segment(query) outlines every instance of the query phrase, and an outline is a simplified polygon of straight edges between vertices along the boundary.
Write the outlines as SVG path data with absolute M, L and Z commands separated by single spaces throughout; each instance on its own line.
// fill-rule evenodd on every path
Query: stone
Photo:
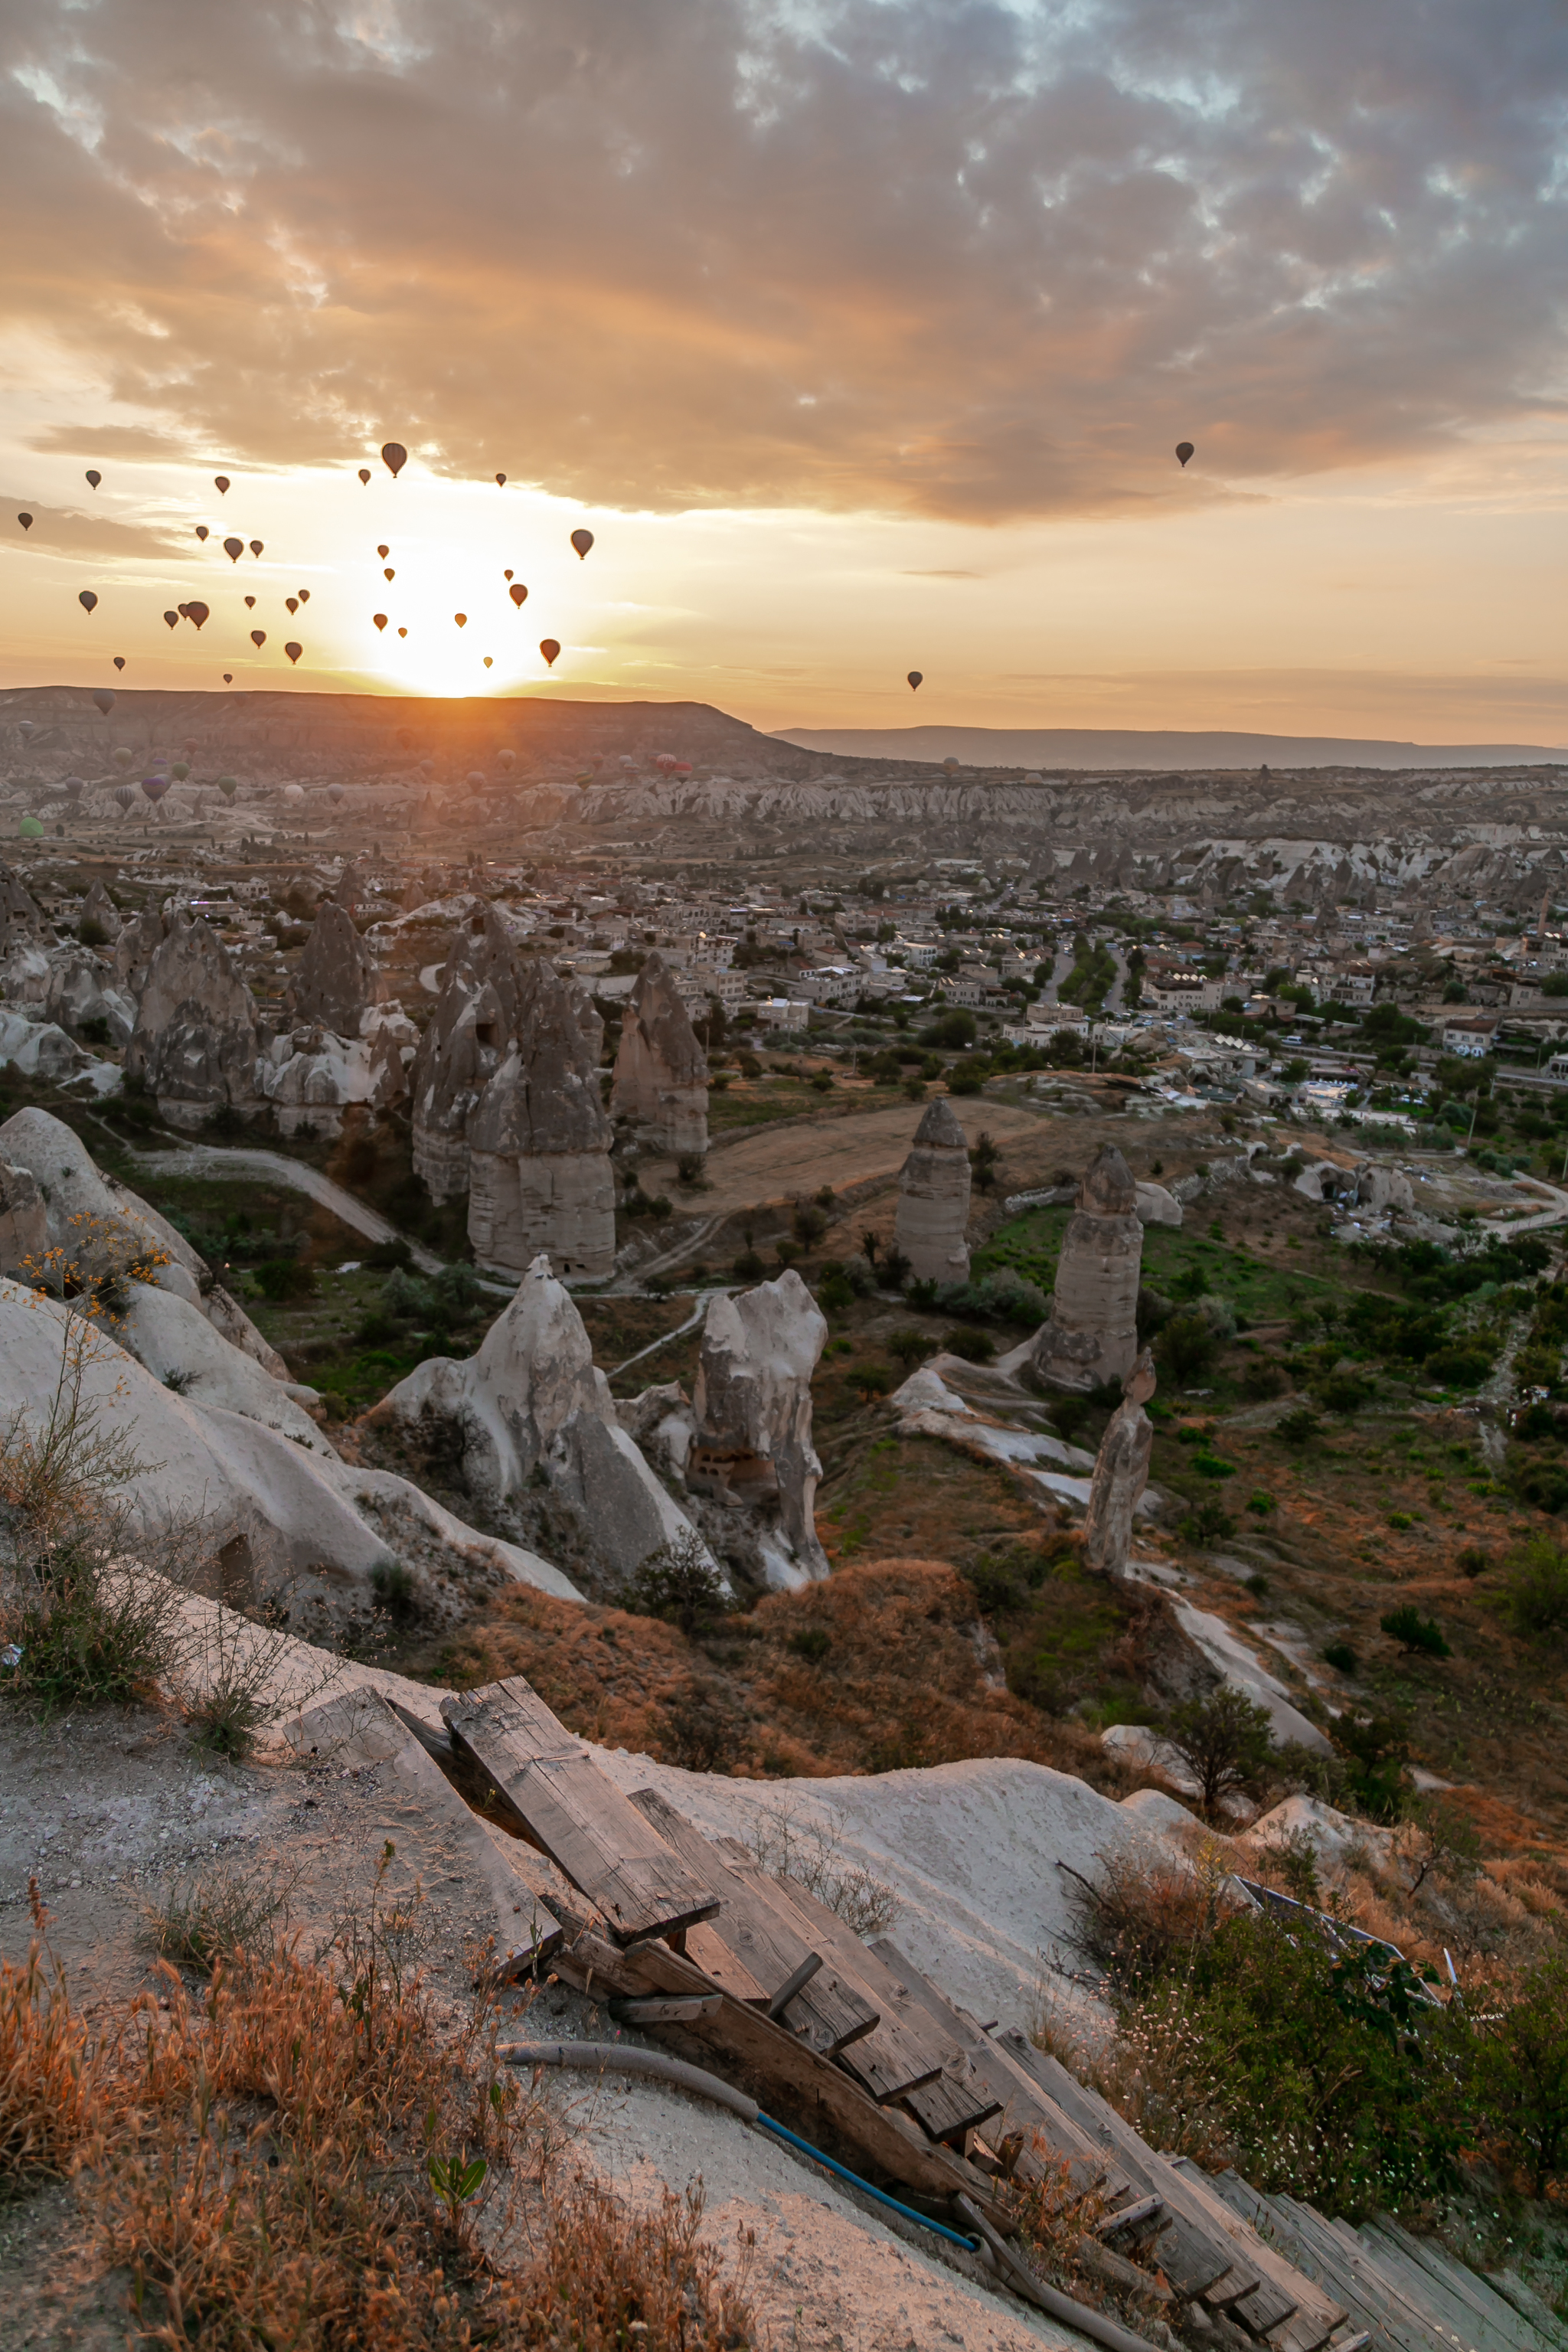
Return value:
M 1136 1184 L 1120 1150 L 1107 1144 L 1092 1162 L 1079 1185 L 1075 1211 L 1065 1234 L 1058 1266 L 1051 1315 L 1036 1337 L 1032 1361 L 1037 1375 L 1052 1385 L 1085 1391 L 1109 1381 L 1124 1381 L 1137 1356 L 1136 1310 L 1140 1280 L 1142 1225 L 1138 1215 Z
M 359 1037 L 363 1016 L 385 993 L 383 974 L 343 905 L 329 898 L 319 909 L 288 996 L 289 1011 L 300 1024 L 317 1025 L 350 1040 Z
M 790 1587 L 826 1578 L 830 1567 L 816 1533 L 813 1509 L 822 1467 L 812 1445 L 812 1376 L 827 1336 L 827 1323 L 794 1268 L 752 1290 L 713 1298 L 703 1327 L 692 1408 L 696 1433 L 687 1462 L 688 1485 L 737 1508 L 752 1507 L 777 1522 L 760 1548 L 771 1582 Z
M 36 1177 L 26 1169 L 0 1160 L 0 1273 L 26 1277 L 40 1266 L 48 1244 L 47 1210 Z
M 414 1058 L 419 1033 L 398 1007 L 384 1015 L 371 1011 L 364 1015 L 365 1034 L 351 1041 L 321 1026 L 302 1025 L 274 1038 L 257 1061 L 257 1094 L 271 1104 L 281 1132 L 291 1135 L 307 1127 L 318 1135 L 334 1137 L 342 1133 L 344 1110 L 362 1106 L 376 1117 L 405 1099 L 408 1085 L 406 1063 Z
M 84 929 L 89 924 L 95 925 L 103 932 L 106 942 L 111 944 L 116 940 L 122 927 L 122 918 L 100 879 L 95 879 L 86 895 L 79 918 L 79 928 Z
M 145 985 L 152 961 L 167 935 L 167 928 L 160 909 L 150 906 L 122 924 L 115 940 L 114 964 L 119 985 L 138 998 Z
M 613 1272 L 615 1258 L 614 1182 L 608 1157 L 614 1135 L 601 1099 L 595 1046 L 579 1024 L 575 992 L 549 961 L 534 958 L 520 972 L 517 1033 L 507 1056 L 487 1086 L 469 1119 L 469 1239 L 479 1264 L 520 1273 L 544 1251 L 560 1276 L 600 1278 Z
M 934 1098 L 924 1112 L 900 1175 L 895 1232 L 897 1247 L 908 1257 L 912 1279 L 961 1284 L 969 1278 L 969 1255 L 965 1237 L 971 1194 L 971 1168 L 964 1132 L 947 1097 Z
M 1387 1210 L 1407 1214 L 1415 1209 L 1415 1197 L 1410 1178 L 1400 1170 L 1368 1162 L 1360 1164 L 1356 1171 L 1356 1198 L 1359 1204 L 1376 1212 Z
M 580 1518 L 584 1549 L 611 1583 L 624 1581 L 651 1555 L 669 1546 L 693 1542 L 713 1564 L 692 1525 L 654 1474 L 622 1422 L 604 1375 L 593 1363 L 591 1345 L 577 1307 L 542 1252 L 528 1268 L 510 1306 L 492 1326 L 477 1354 L 464 1360 L 426 1359 L 371 1412 L 373 1423 L 393 1423 L 416 1440 L 443 1428 L 460 1449 L 464 1483 L 493 1512 L 542 1479 Z
M 43 1007 L 47 1016 L 74 1034 L 79 1034 L 86 1024 L 102 1024 L 108 1043 L 127 1045 L 134 1029 L 137 1002 L 128 992 L 107 983 L 107 965 L 88 948 L 71 947 L 59 949 L 47 958 L 48 971 Z
M 1110 1418 L 1096 1458 L 1083 1533 L 1083 1554 L 1091 1570 L 1110 1577 L 1124 1577 L 1128 1569 L 1134 1510 L 1147 1485 L 1154 1432 L 1144 1408 L 1155 1391 L 1156 1375 L 1151 1352 L 1146 1347 L 1138 1356 L 1123 1383 L 1123 1402 Z
M 1138 1180 L 1136 1186 L 1136 1213 L 1144 1226 L 1152 1223 L 1179 1229 L 1183 1223 L 1184 1213 L 1182 1204 L 1168 1189 L 1151 1181 Z
M 646 960 L 628 1001 L 616 1065 L 609 1108 L 613 1120 L 630 1122 L 639 1141 L 670 1155 L 705 1155 L 708 1144 L 708 1064 L 668 965 L 657 950 Z
M 255 1003 L 222 943 L 203 919 L 180 922 L 154 953 L 124 1059 L 128 1076 L 141 1077 L 157 1099 L 161 1115 L 171 1123 L 195 1129 L 221 1108 L 250 1112 L 256 1108 L 255 1072 L 258 1045 Z

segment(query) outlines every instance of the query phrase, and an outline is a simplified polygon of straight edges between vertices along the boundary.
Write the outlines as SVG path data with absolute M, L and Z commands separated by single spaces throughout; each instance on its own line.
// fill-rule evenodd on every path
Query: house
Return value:
M 1441 1036 L 1442 1051 L 1459 1056 L 1480 1058 L 1492 1051 L 1499 1025 L 1496 1016 L 1482 1013 L 1465 1016 L 1453 1014 L 1444 1017 Z
M 766 999 L 745 1008 L 754 1015 L 756 1025 L 767 1029 L 804 1031 L 807 1026 L 811 1007 L 806 1002 L 784 999 Z
M 1226 982 L 1197 970 L 1150 964 L 1143 976 L 1143 996 L 1161 1013 L 1189 1013 L 1194 1010 L 1218 1010 L 1227 989 Z

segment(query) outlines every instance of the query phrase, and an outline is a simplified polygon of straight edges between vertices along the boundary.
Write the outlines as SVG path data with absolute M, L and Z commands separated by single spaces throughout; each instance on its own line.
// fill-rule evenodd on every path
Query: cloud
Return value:
M 980 0 L 309 0 L 283 14 L 240 0 L 36 0 L 0 33 L 0 198 L 6 222 L 8 321 L 47 335 L 151 434 L 258 465 L 352 461 L 392 435 L 445 470 L 482 477 L 498 468 L 592 503 L 648 509 L 801 504 L 994 521 L 1049 513 L 1145 514 L 1271 478 L 1428 451 L 1475 426 L 1562 404 L 1568 227 L 1560 97 L 1568 66 L 1568 23 L 1550 0 L 1490 10 L 1475 0 L 1087 0 L 1072 9 Z M 1199 455 L 1182 474 L 1170 452 L 1185 436 Z
M 52 509 L 26 497 L 0 496 L 0 541 L 9 551 L 24 556 L 38 549 L 74 557 L 100 556 L 106 560 L 163 560 L 173 551 L 184 553 L 184 542 L 152 529 L 68 509 Z M 25 534 L 16 520 L 21 512 L 29 512 L 34 520 Z

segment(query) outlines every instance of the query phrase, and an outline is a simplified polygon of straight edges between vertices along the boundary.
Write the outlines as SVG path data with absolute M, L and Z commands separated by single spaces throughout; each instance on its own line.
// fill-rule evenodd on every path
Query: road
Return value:
M 426 1274 L 438 1274 L 446 1262 L 426 1247 L 402 1234 L 388 1220 L 315 1169 L 288 1156 L 246 1146 L 193 1145 L 158 1152 L 139 1151 L 121 1144 L 133 1160 L 150 1171 L 180 1176 L 253 1176 L 297 1189 L 328 1209 L 351 1229 L 374 1243 L 405 1242 L 414 1263 Z

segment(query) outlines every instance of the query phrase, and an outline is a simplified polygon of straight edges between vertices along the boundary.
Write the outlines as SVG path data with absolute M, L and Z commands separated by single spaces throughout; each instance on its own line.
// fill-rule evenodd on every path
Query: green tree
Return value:
M 1526 1974 L 1517 1994 L 1482 2040 L 1479 2055 L 1476 2106 L 1482 2126 L 1500 2125 L 1530 2171 L 1534 2196 L 1542 2199 L 1568 2153 L 1568 1958 L 1555 1953 L 1537 1962 Z
M 1188 1701 L 1172 1712 L 1165 1727 L 1165 1738 L 1198 1781 L 1205 1810 L 1212 1813 L 1224 1795 L 1252 1779 L 1266 1762 L 1271 1747 L 1271 1727 L 1267 1710 L 1227 1685 L 1201 1700 Z

